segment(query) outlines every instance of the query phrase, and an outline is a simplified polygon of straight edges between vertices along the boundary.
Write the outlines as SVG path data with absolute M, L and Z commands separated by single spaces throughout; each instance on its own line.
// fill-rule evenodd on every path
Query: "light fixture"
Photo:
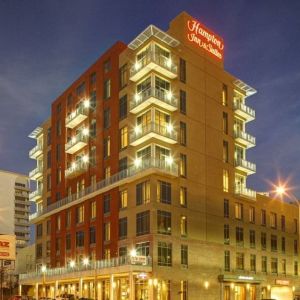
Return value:
M 232 291 L 234 289 L 235 285 L 236 284 L 232 283 L 230 284 Z
M 136 249 L 134 247 L 130 252 L 130 256 L 132 257 L 136 257 L 137 255 Z
M 84 284 L 84 289 L 87 290 L 87 284 Z
M 83 265 L 85 266 L 89 265 L 89 257 L 88 259 L 87 257 L 83 259 Z
M 44 273 L 45 273 L 47 269 L 46 265 L 42 265 L 41 268 L 41 272 Z
M 134 131 L 136 135 L 140 134 L 142 130 L 141 131 L 141 126 L 140 125 L 136 125 L 134 129 Z
M 267 290 L 270 291 L 271 287 L 270 285 L 267 285 Z
M 90 102 L 87 98 L 86 101 L 85 99 L 83 103 L 85 108 L 88 108 L 90 106 Z
M 87 163 L 89 159 L 88 155 L 85 155 L 82 157 L 82 161 L 85 163 Z
M 114 290 L 116 287 L 116 282 L 114 280 L 112 286 Z
M 168 91 L 166 95 L 168 100 L 171 100 L 173 95 L 171 91 Z
M 135 168 L 136 166 L 137 168 L 141 166 L 142 161 L 141 158 L 136 158 L 134 161 Z
M 251 289 L 250 288 L 250 284 L 249 283 L 247 284 L 246 285 L 247 290 Z
M 169 122 L 166 126 L 166 129 L 168 133 L 171 133 L 172 132 L 174 128 L 172 124 L 170 123 Z
M 173 162 L 174 160 L 172 156 L 167 156 L 169 157 L 165 157 L 167 158 L 165 159 L 167 164 L 169 165 L 173 164 Z
M 156 286 L 157 286 L 158 282 L 159 281 L 155 278 L 154 280 L 153 278 L 153 285 Z
M 135 97 L 135 101 L 138 102 L 139 102 L 141 98 L 140 94 L 137 94 L 136 92 L 134 99 Z
M 205 281 L 204 284 L 205 289 L 208 289 L 209 285 L 209 282 L 207 281 Z
M 71 167 L 73 169 L 75 169 L 77 164 L 75 163 L 77 162 L 72 162 Z
M 72 137 L 71 141 L 73 145 L 76 141 L 76 137 L 74 137 L 76 136 Z
M 75 261 L 73 260 L 69 262 L 71 263 L 69 264 L 71 268 L 74 268 L 75 266 Z
M 151 286 L 152 286 L 153 282 L 154 281 L 150 278 L 148 281 L 148 285 Z
M 89 129 L 87 128 L 83 128 L 82 133 L 84 134 L 82 135 L 86 135 L 85 136 L 89 134 Z
M 76 115 L 76 111 L 73 111 L 71 114 L 71 118 L 74 118 Z
M 170 58 L 169 57 L 166 61 L 166 65 L 169 69 L 172 65 L 172 59 Z
M 140 69 L 141 65 L 141 63 L 137 61 L 136 61 L 134 66 L 136 71 Z

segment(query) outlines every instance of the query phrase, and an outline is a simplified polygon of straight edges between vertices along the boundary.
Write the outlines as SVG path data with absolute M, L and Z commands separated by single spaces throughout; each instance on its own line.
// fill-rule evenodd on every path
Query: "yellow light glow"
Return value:
M 168 91 L 166 95 L 168 100 L 171 100 L 173 95 L 171 91 L 169 91 L 169 93 Z
M 71 164 L 72 169 L 75 169 L 77 164 L 75 163 L 77 162 L 72 162 L 72 166 Z
M 292 289 L 293 293 L 295 290 L 295 286 L 293 286 Z
M 130 252 L 130 256 L 132 257 L 136 257 L 137 255 L 136 249 L 133 248 Z
M 115 290 L 116 287 L 116 281 L 115 283 L 114 281 L 112 285 Z
M 157 286 L 158 282 L 159 281 L 155 278 L 153 281 L 153 285 L 156 286 Z
M 168 60 L 167 58 L 166 64 L 169 69 L 172 65 L 172 60 L 170 57 Z
M 141 98 L 139 94 L 135 94 L 135 101 L 138 102 L 139 102 Z
M 71 260 L 73 261 L 70 261 L 70 267 L 73 268 L 75 267 L 75 261 Z
M 41 268 L 41 272 L 44 273 L 46 272 L 47 268 L 44 264 Z
M 85 135 L 85 136 L 89 134 L 89 129 L 88 128 L 84 128 L 82 131 L 83 135 Z
M 148 281 L 149 286 L 152 286 L 153 282 L 152 278 L 151 280 L 150 278 Z
M 87 108 L 91 105 L 90 104 L 89 100 L 84 100 L 83 104 L 84 102 L 84 107 Z
M 85 163 L 87 163 L 89 159 L 90 158 L 86 155 L 85 154 L 82 158 L 82 161 Z
M 232 283 L 230 284 L 232 291 L 234 289 L 235 285 L 236 284 Z
M 72 140 L 72 144 L 74 144 L 76 141 L 76 137 L 72 137 L 72 138 L 71 142 Z
M 166 157 L 166 161 L 168 165 L 172 165 L 174 161 L 173 157 L 169 156 L 170 157 Z
M 142 130 L 141 131 L 141 126 L 140 125 L 136 125 L 134 129 L 134 131 L 136 135 L 140 134 Z
M 286 192 L 286 188 L 283 186 L 277 186 L 275 191 L 277 191 L 275 192 L 279 195 L 284 195 Z
M 136 158 L 134 161 L 135 168 L 136 166 L 137 168 L 141 166 L 142 161 L 141 158 Z
M 267 290 L 270 290 L 271 288 L 271 286 L 269 285 L 267 285 Z
M 172 124 L 170 123 L 166 125 L 166 129 L 168 133 L 171 133 L 172 132 L 174 128 Z
M 84 258 L 83 261 L 83 265 L 87 266 L 88 264 L 89 266 L 89 258 Z
M 205 289 L 208 289 L 209 287 L 209 282 L 207 281 L 205 281 L 204 284 Z
M 135 68 L 135 70 L 139 70 L 141 66 L 140 62 L 136 61 L 134 66 Z
M 246 285 L 247 290 L 251 289 L 250 288 L 250 284 L 249 283 L 247 284 Z
M 76 115 L 76 111 L 73 111 L 71 114 L 71 118 L 74 118 Z
M 87 290 L 87 284 L 84 284 L 84 289 Z

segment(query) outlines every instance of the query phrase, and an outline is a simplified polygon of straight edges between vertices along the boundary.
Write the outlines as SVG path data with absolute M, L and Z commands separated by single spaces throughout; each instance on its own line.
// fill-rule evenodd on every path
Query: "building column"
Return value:
M 149 300 L 153 300 L 154 298 L 154 290 L 153 279 L 149 279 L 151 280 L 151 284 L 148 284 L 148 290 L 149 296 Z
M 255 288 L 255 292 L 256 300 L 260 300 L 261 298 L 261 286 L 260 285 L 256 285 Z
M 23 285 L 19 284 L 19 290 L 18 291 L 20 297 L 22 294 L 22 286 Z
M 102 300 L 102 295 L 101 284 L 99 281 L 97 284 L 97 300 Z
M 58 297 L 58 281 L 55 281 L 54 292 L 54 299 L 57 295 Z
M 39 299 L 39 293 L 38 288 L 39 290 L 39 285 L 37 282 L 35 285 L 35 299 Z
M 130 272 L 129 277 L 129 290 L 130 288 L 129 300 L 135 300 L 135 287 L 134 276 L 132 272 Z M 151 297 L 150 300 L 152 300 Z
M 250 284 L 246 284 L 246 300 L 250 300 Z
M 81 277 L 79 280 L 79 298 L 82 298 L 83 296 L 83 280 Z
M 111 273 L 110 278 L 110 300 L 114 300 L 114 277 Z
M 235 298 L 235 285 L 234 284 L 232 285 L 231 283 L 230 288 L 230 300 L 234 300 Z

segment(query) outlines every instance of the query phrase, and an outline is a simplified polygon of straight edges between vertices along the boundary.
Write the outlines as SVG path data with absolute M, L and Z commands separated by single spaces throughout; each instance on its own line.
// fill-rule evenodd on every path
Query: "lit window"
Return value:
M 223 170 L 223 190 L 224 192 L 228 192 L 229 190 L 229 177 L 228 170 L 224 169 Z
M 187 188 L 185 187 L 180 187 L 180 205 L 184 207 L 187 207 Z
M 120 208 L 125 209 L 123 208 L 127 208 L 128 200 L 128 194 L 127 189 L 125 190 L 120 191 Z
M 243 204 L 239 203 L 235 203 L 235 218 L 241 220 L 243 219 Z
M 110 241 L 110 223 L 108 222 L 109 223 L 104 223 L 104 241 Z
M 120 146 L 121 150 L 127 147 L 128 145 L 128 127 L 126 126 L 120 129 Z
M 91 214 L 90 212 L 91 216 L 91 220 L 92 219 L 96 218 L 96 201 L 92 201 L 91 204 Z
M 181 216 L 180 221 L 180 228 L 181 236 L 185 237 L 186 235 L 187 237 L 187 217 L 185 216 Z

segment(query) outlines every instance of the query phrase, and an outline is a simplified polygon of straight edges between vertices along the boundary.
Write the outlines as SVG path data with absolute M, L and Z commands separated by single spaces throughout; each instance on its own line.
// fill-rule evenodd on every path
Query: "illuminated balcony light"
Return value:
M 166 158 L 166 160 L 167 164 L 172 165 L 174 161 L 173 157 L 170 156 Z
M 83 265 L 85 266 L 89 265 L 89 258 L 84 258 L 83 261 Z
M 77 164 L 75 163 L 77 162 L 73 162 L 71 166 L 73 170 L 74 169 L 75 169 Z
M 142 132 L 141 127 L 142 126 L 139 125 L 135 126 L 134 131 L 136 135 L 140 134 Z
M 171 100 L 173 95 L 171 91 L 168 91 L 166 94 L 168 100 Z
M 74 137 L 76 136 L 72 137 L 72 143 L 73 145 L 76 141 L 76 137 Z
M 73 268 L 75 267 L 75 261 L 71 260 L 73 261 L 70 261 L 70 267 Z
M 141 98 L 139 94 L 135 94 L 135 101 L 138 102 L 139 102 Z
M 114 290 L 116 287 L 116 282 L 114 280 L 112 286 Z
M 75 118 L 76 114 L 76 111 L 73 111 L 71 114 L 71 118 Z
M 136 166 L 137 168 L 141 166 L 142 161 L 141 158 L 136 158 L 134 161 L 135 168 Z
M 83 103 L 85 108 L 88 108 L 90 106 L 90 102 L 87 98 L 86 101 L 85 99 Z
M 44 273 L 46 272 L 47 268 L 44 264 L 41 268 L 41 272 Z
M 155 278 L 153 281 L 153 285 L 156 286 L 157 286 L 158 282 L 159 281 Z
M 168 133 L 171 133 L 172 132 L 174 128 L 172 124 L 170 123 L 166 125 L 166 129 Z
M 136 249 L 133 248 L 130 252 L 130 256 L 132 257 L 136 257 L 137 255 Z
M 84 128 L 82 131 L 83 135 L 85 135 L 85 136 L 89 134 L 89 129 L 88 128 Z
M 82 158 L 82 161 L 85 163 L 87 163 L 89 159 L 90 158 L 86 155 L 85 154 Z
M 170 57 L 168 60 L 167 58 L 166 65 L 168 68 L 171 68 L 172 64 L 172 60 Z
M 84 285 L 84 290 L 87 290 L 88 287 L 86 283 Z
M 148 281 L 149 286 L 152 286 L 153 282 L 154 281 L 150 278 Z
M 134 66 L 135 68 L 135 70 L 139 70 L 141 66 L 141 63 L 137 61 Z
M 209 282 L 207 281 L 205 281 L 204 284 L 205 289 L 208 289 L 209 287 Z

